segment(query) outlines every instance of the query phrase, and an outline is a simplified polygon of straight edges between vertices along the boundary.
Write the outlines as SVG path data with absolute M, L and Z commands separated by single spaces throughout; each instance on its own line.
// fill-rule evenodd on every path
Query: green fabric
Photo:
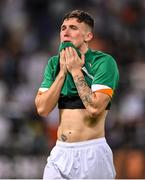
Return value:
M 62 42 L 59 47 L 59 53 L 64 49 L 67 47 L 71 47 L 75 49 L 77 52 L 79 57 L 81 57 L 81 54 L 79 50 L 70 42 Z
M 91 86 L 92 85 L 105 85 L 109 87 L 113 90 L 115 90 L 118 84 L 119 78 L 119 74 L 117 65 L 114 59 L 109 55 L 100 51 L 97 51 L 89 49 L 88 50 L 85 55 L 85 63 L 83 68 L 84 70 L 85 67 L 85 71 L 83 70 L 82 71 L 84 75 L 86 81 L 89 86 L 90 88 Z M 59 55 L 51 57 L 48 61 L 48 63 L 45 68 L 44 76 L 43 81 L 41 85 L 41 88 L 48 88 L 51 86 L 55 79 L 59 71 Z M 72 77 L 70 73 L 68 72 L 61 91 L 61 94 L 65 96 L 73 96 L 78 95 L 78 93 Z M 67 45 L 61 44 L 59 50 L 60 51 Z M 70 45 L 70 43 L 66 44 Z

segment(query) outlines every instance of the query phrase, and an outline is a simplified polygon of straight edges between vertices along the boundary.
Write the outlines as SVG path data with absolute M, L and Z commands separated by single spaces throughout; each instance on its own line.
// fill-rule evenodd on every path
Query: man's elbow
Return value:
M 102 110 L 98 108 L 91 107 L 87 109 L 89 110 L 88 111 L 91 118 L 95 118 L 99 116 L 102 112 Z
M 35 102 L 36 109 L 38 114 L 43 117 L 47 117 L 48 116 L 48 112 L 45 112 L 47 111 L 43 108 L 41 108 L 43 107 L 39 105 L 36 97 Z
M 45 111 L 41 108 L 37 108 L 37 112 L 40 116 L 45 117 L 49 116 L 48 115 L 48 112 Z

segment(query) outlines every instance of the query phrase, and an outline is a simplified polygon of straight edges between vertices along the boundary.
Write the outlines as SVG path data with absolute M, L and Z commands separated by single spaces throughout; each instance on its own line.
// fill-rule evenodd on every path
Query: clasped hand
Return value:
M 67 71 L 71 73 L 72 75 L 72 73 L 77 71 L 81 71 L 82 68 L 85 62 L 85 57 L 82 53 L 81 57 L 81 59 L 78 55 L 75 49 L 71 47 L 67 47 L 67 48 L 64 49 L 66 50 L 62 50 L 60 54 L 60 71 L 63 71 L 66 75 Z

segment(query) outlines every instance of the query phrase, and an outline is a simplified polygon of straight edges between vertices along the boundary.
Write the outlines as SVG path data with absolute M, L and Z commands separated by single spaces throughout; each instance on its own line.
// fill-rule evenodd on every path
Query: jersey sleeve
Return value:
M 41 85 L 39 89 L 39 91 L 43 92 L 49 89 L 52 84 L 54 80 L 54 69 L 52 61 L 53 59 L 54 58 L 50 58 L 48 61 L 47 66 L 46 64 L 43 76 L 43 79 Z
M 113 58 L 113 57 L 109 55 L 105 55 L 105 57 L 101 58 L 99 64 L 98 62 L 94 63 L 93 69 L 94 73 L 94 78 L 92 82 L 92 86 L 91 87 L 93 92 L 97 91 L 100 92 L 107 94 L 111 97 L 113 96 L 114 91 L 116 88 L 118 84 L 119 79 L 119 75 L 118 68 L 116 62 Z

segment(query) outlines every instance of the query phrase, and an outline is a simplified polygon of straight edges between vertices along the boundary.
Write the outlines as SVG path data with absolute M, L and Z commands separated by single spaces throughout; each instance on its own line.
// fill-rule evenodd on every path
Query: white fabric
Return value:
M 48 90 L 48 88 L 39 88 L 39 91 L 44 92 Z
M 105 89 L 112 89 L 108 86 L 99 84 L 95 84 L 91 85 L 91 88 L 93 92 L 94 92 L 98 90 Z
M 105 139 L 106 138 L 101 138 L 97 139 L 91 140 L 86 141 L 73 143 L 69 143 L 58 141 L 56 142 L 56 146 L 52 149 L 51 153 L 47 160 L 47 164 L 44 171 L 44 175 L 43 178 L 44 180 L 49 179 L 63 179 L 61 178 L 68 179 L 110 179 L 115 178 L 115 171 L 113 163 L 113 159 L 112 152 Z

